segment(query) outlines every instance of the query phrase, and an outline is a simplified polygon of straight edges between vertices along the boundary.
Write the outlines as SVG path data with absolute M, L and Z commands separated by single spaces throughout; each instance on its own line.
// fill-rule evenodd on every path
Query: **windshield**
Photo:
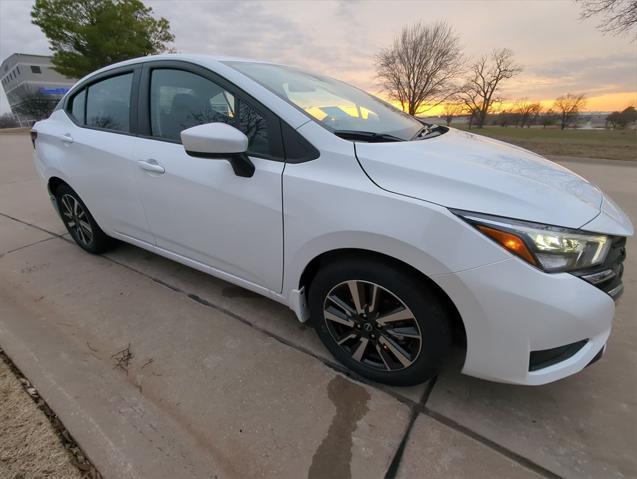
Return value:
M 327 77 L 284 66 L 263 63 L 229 61 L 224 63 L 244 74 L 303 111 L 324 126 L 336 133 L 346 132 L 353 136 L 358 132 L 395 137 L 394 140 L 411 140 L 423 127 L 422 123 L 385 102 L 346 83 Z

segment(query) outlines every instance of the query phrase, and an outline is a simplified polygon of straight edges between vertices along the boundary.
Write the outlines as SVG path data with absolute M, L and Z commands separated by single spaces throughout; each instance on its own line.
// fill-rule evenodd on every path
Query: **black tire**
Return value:
M 381 383 L 399 386 L 409 386 L 419 384 L 435 376 L 444 365 L 450 353 L 452 341 L 451 319 L 436 290 L 416 274 L 389 261 L 361 258 L 331 261 L 319 270 L 313 279 L 309 291 L 309 304 L 311 320 L 320 339 L 338 361 L 362 376 Z M 354 281 L 356 285 L 354 289 L 359 296 L 359 305 L 376 303 L 374 307 L 352 316 L 357 307 L 349 281 Z M 382 323 L 389 320 L 391 312 L 393 318 L 412 316 L 408 319 Z M 333 321 L 334 314 L 345 319 L 347 324 Z M 362 346 L 363 352 L 359 360 L 353 358 Z M 337 299 L 341 304 L 327 298 L 328 294 Z M 396 336 L 397 331 L 413 337 Z M 374 288 L 378 299 L 374 299 Z M 336 340 L 344 341 L 340 346 Z M 351 311 L 346 313 L 347 306 Z
M 104 233 L 97 223 L 84 203 L 76 192 L 66 184 L 60 184 L 55 192 L 55 196 L 62 220 L 70 235 L 79 246 L 86 251 L 93 254 L 100 254 L 106 252 L 114 246 L 115 240 Z

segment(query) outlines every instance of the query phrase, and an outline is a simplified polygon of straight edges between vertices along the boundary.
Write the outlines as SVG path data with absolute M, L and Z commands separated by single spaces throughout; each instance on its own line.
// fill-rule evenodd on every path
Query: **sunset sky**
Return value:
M 342 79 L 374 93 L 381 93 L 374 72 L 374 56 L 382 48 L 389 45 L 404 25 L 419 21 L 428 22 L 445 20 L 459 33 L 465 56 L 472 58 L 485 54 L 494 48 L 506 47 L 513 50 L 517 61 L 524 67 L 523 73 L 505 84 L 502 93 L 510 101 L 522 98 L 544 101 L 547 106 L 558 96 L 567 93 L 585 93 L 588 99 L 586 109 L 593 111 L 618 110 L 637 103 L 637 44 L 630 35 L 618 37 L 604 35 L 595 28 L 600 19 L 579 20 L 579 5 L 571 0 L 475 1 L 297 1 L 231 2 L 158 0 L 146 2 L 156 13 L 169 19 L 175 38 L 174 48 L 180 52 L 228 55 L 275 61 L 306 68 Z M 31 24 L 29 14 L 33 2 L 26 0 L 0 0 L 0 61 L 14 52 L 48 54 L 47 41 L 39 29 Z M 9 111 L 3 92 L 0 96 L 0 112 Z

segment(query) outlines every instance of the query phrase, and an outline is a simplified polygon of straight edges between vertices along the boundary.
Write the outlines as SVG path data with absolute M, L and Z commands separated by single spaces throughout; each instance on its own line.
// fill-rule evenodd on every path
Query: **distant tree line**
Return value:
M 527 128 L 534 126 L 540 126 L 544 128 L 554 126 L 564 129 L 575 126 L 582 116 L 581 110 L 585 100 L 583 95 L 567 94 L 557 99 L 551 107 L 547 109 L 543 108 L 540 102 L 531 102 L 526 99 L 519 100 L 506 109 L 493 113 L 486 124 L 492 126 Z M 618 129 L 624 129 L 637 122 L 637 110 L 632 105 L 620 112 L 616 111 L 606 116 L 605 128 Z M 455 118 L 468 116 L 464 109 L 462 104 L 450 102 L 443 106 L 442 117 L 448 127 Z M 469 118 L 469 124 L 473 119 Z
M 637 111 L 634 106 L 630 106 L 620 112 L 616 111 L 611 113 L 606 119 L 607 127 L 614 128 L 612 129 L 624 128 L 633 123 L 637 122 Z
M 539 107 L 533 111 L 533 113 L 528 115 L 524 112 L 514 108 L 509 110 L 503 110 L 491 116 L 489 124 L 493 126 L 510 127 L 529 128 L 533 126 L 540 126 L 544 128 L 557 126 L 561 126 L 561 115 L 551 108 L 543 110 L 538 102 L 536 105 Z
M 511 126 L 523 128 L 540 125 L 544 127 L 558 125 L 562 130 L 575 124 L 585 103 L 585 96 L 581 94 L 568 94 L 556 98 L 551 108 L 544 110 L 540 102 L 532 102 L 527 99 L 521 99 L 515 102 L 511 107 L 492 114 L 489 122 L 484 124 L 496 125 L 506 127 Z M 458 96 L 459 100 L 444 106 L 443 117 L 449 126 L 455 116 L 469 116 L 469 127 L 480 122 L 475 119 L 481 114 L 479 110 L 466 107 L 462 100 L 462 96 Z
M 488 124 L 494 126 L 528 128 L 532 126 L 541 126 L 544 128 L 551 126 L 558 126 L 562 129 L 576 126 L 576 122 L 583 116 L 581 112 L 576 113 L 571 109 L 566 108 L 562 111 L 556 110 L 555 106 L 544 111 L 539 103 L 531 103 L 521 102 L 509 109 L 501 111 L 492 115 Z M 624 129 L 637 122 L 637 110 L 631 106 L 620 112 L 616 111 L 608 115 L 605 122 L 606 128 L 615 129 Z M 448 118 L 443 116 L 449 126 L 453 118 Z

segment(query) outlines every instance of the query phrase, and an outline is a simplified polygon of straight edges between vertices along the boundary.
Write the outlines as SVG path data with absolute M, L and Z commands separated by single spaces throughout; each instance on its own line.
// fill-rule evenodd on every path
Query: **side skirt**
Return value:
M 273 291 L 254 283 L 242 279 L 238 277 L 191 259 L 129 236 L 121 233 L 113 232 L 107 232 L 111 236 L 169 259 L 215 277 L 244 288 L 271 299 L 287 306 L 294 310 L 294 308 L 288 303 L 288 299 L 284 297 L 281 293 Z

